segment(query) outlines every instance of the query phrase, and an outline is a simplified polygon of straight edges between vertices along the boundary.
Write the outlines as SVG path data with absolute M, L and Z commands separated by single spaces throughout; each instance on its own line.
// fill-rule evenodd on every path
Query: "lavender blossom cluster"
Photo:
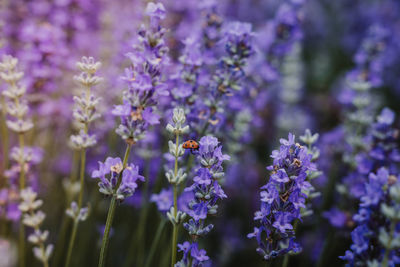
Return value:
M 261 254 L 266 260 L 284 255 L 290 252 L 297 253 L 301 251 L 301 247 L 296 240 L 295 229 L 298 222 L 302 217 L 302 212 L 306 207 L 306 200 L 312 187 L 309 181 L 312 172 L 316 172 L 316 167 L 312 160 L 313 155 L 308 152 L 307 148 L 295 142 L 295 136 L 289 133 L 288 140 L 280 138 L 280 146 L 279 150 L 274 150 L 271 155 L 273 159 L 273 165 L 266 167 L 271 173 L 268 183 L 261 187 L 261 209 L 255 213 L 254 221 L 260 221 L 260 227 L 255 227 L 254 232 L 248 235 L 249 238 L 255 238 L 259 245 L 257 252 Z

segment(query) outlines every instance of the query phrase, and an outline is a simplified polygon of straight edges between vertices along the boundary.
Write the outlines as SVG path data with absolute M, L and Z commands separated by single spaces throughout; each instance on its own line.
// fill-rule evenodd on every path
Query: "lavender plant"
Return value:
M 126 198 L 132 196 L 137 186 L 137 180 L 144 181 L 144 177 L 139 174 L 139 168 L 132 164 L 128 164 L 128 160 L 131 146 L 132 145 L 128 144 L 123 161 L 119 158 L 114 158 L 108 157 L 104 163 L 99 162 L 99 169 L 92 172 L 92 178 L 98 178 L 101 180 L 98 184 L 100 193 L 111 196 L 111 201 L 107 217 L 106 226 L 105 226 L 102 244 L 99 261 L 99 267 L 105 266 L 105 260 L 106 258 L 110 231 L 114 216 L 117 202 L 121 202 Z M 109 174 L 109 178 L 105 177 Z
M 254 232 L 248 235 L 249 238 L 256 238 L 259 245 L 257 251 L 266 261 L 290 253 L 297 253 L 301 251 L 301 245 L 296 241 L 295 230 L 297 223 L 302 217 L 301 209 L 306 208 L 305 203 L 312 186 L 309 181 L 310 177 L 316 171 L 316 167 L 312 160 L 313 155 L 308 152 L 307 148 L 295 142 L 295 136 L 289 133 L 288 140 L 280 139 L 280 149 L 272 151 L 273 165 L 266 167 L 271 173 L 268 183 L 261 188 L 261 210 L 256 212 L 254 220 L 260 222 L 260 226 L 254 228 Z M 317 137 L 309 134 L 302 139 L 311 145 Z
M 363 41 L 355 56 L 356 66 L 348 75 L 347 79 L 352 92 L 350 99 L 350 110 L 347 114 L 345 125 L 346 133 L 346 140 L 350 147 L 350 151 L 344 155 L 344 160 L 354 168 L 356 164 L 354 158 L 357 154 L 365 149 L 365 143 L 363 139 L 367 132 L 368 125 L 372 123 L 376 106 L 372 101 L 372 96 L 371 89 L 380 85 L 381 75 L 381 63 L 387 37 L 388 33 L 385 29 L 378 25 L 373 25 L 369 30 L 368 34 Z
M 350 248 L 341 258 L 347 262 L 346 266 L 395 266 L 400 263 L 399 259 L 400 237 L 398 232 L 400 219 L 400 200 L 399 195 L 400 185 L 397 176 L 390 174 L 386 168 L 381 168 L 375 173 L 370 173 L 368 182 L 365 185 L 366 194 L 360 198 L 360 204 L 358 212 L 354 215 L 354 219 L 357 223 L 357 227 L 352 231 L 351 235 L 353 243 Z
M 173 125 L 168 124 L 166 128 L 168 132 L 175 135 L 175 144 L 171 139 L 168 143 L 169 147 L 169 152 L 175 159 L 174 166 L 174 170 L 168 170 L 165 174 L 169 183 L 173 186 L 173 205 L 167 214 L 168 218 L 172 224 L 173 228 L 171 250 L 172 255 L 171 260 L 171 267 L 175 265 L 176 259 L 176 252 L 178 233 L 178 228 L 185 218 L 186 214 L 178 210 L 178 193 L 179 185 L 184 182 L 187 176 L 183 169 L 178 167 L 179 158 L 183 156 L 184 150 L 179 142 L 179 137 L 189 131 L 189 126 L 185 125 L 186 118 L 183 109 L 175 108 L 173 112 Z
M 89 134 L 89 125 L 101 115 L 96 111 L 96 106 L 100 103 L 100 98 L 96 97 L 91 91 L 92 87 L 99 84 L 103 79 L 95 74 L 101 66 L 101 62 L 95 62 L 94 57 L 82 57 L 81 61 L 77 63 L 77 67 L 82 71 L 79 76 L 75 76 L 74 79 L 82 86 L 83 90 L 80 96 L 74 96 L 74 100 L 76 104 L 73 114 L 76 123 L 80 124 L 80 131 L 78 135 L 72 135 L 70 139 L 74 149 L 80 152 L 80 182 L 78 202 L 73 201 L 67 211 L 67 215 L 73 219 L 73 226 L 67 254 L 66 267 L 70 266 L 72 254 L 78 228 L 79 222 L 85 220 L 87 217 L 88 208 L 83 208 L 84 186 L 85 171 L 86 165 L 86 152 L 88 148 L 94 146 L 96 143 L 96 136 Z M 75 181 L 71 181 L 72 185 Z
M 155 4 L 151 2 L 146 6 L 146 13 L 150 18 L 150 29 L 146 30 L 143 25 L 138 33 L 138 39 L 133 48 L 134 50 L 126 55 L 131 62 L 131 66 L 125 70 L 125 75 L 122 79 L 126 81 L 128 87 L 123 94 L 123 105 L 116 105 L 112 112 L 114 116 L 120 116 L 121 122 L 116 131 L 127 143 L 127 147 L 124 158 L 121 171 L 125 169 L 130 152 L 131 146 L 141 139 L 145 137 L 146 131 L 149 125 L 154 125 L 159 123 L 159 115 L 155 113 L 153 108 L 157 103 L 158 98 L 169 93 L 164 83 L 162 74 L 164 69 L 168 62 L 167 54 L 168 50 L 164 43 L 163 37 L 165 30 L 159 26 L 160 21 L 165 17 L 165 10 L 162 4 Z M 127 190 L 129 196 L 135 191 L 133 186 L 124 188 L 121 178 L 124 180 L 122 175 L 117 179 L 111 179 L 110 185 L 103 181 L 99 184 L 102 192 L 107 192 L 112 195 L 110 206 L 103 238 L 102 246 L 100 255 L 99 266 L 104 266 L 108 243 L 109 233 L 115 210 L 117 200 L 125 198 L 124 194 L 117 193 L 121 185 L 123 190 Z M 92 176 L 96 177 L 98 175 L 94 174 Z
M 143 138 L 149 125 L 154 125 L 159 123 L 159 116 L 155 111 L 155 107 L 160 97 L 170 94 L 165 84 L 163 75 L 165 68 L 168 64 L 167 47 L 163 38 L 166 30 L 160 26 L 160 21 L 165 18 L 165 9 L 161 3 L 155 4 L 151 2 L 146 6 L 146 15 L 150 17 L 150 28 L 146 29 L 143 25 L 138 32 L 137 42 L 133 46 L 133 51 L 126 54 L 131 63 L 130 67 L 125 69 L 125 74 L 122 78 L 128 84 L 128 89 L 123 92 L 123 105 L 117 105 L 113 110 L 113 114 L 120 117 L 121 123 L 116 131 L 122 138 L 132 144 Z
M 175 266 L 200 266 L 209 259 L 204 249 L 198 250 L 198 238 L 205 236 L 213 229 L 213 224 L 206 224 L 207 215 L 216 215 L 218 207 L 218 201 L 227 197 L 219 182 L 224 176 L 222 162 L 230 159 L 230 157 L 222 153 L 222 147 L 217 138 L 210 136 L 205 136 L 200 139 L 199 144 L 199 150 L 197 156 L 197 160 L 200 165 L 193 180 L 193 184 L 185 189 L 185 191 L 193 192 L 194 197 L 189 203 L 189 209 L 188 214 L 190 218 L 188 222 L 184 223 L 184 227 L 192 238 L 191 242 L 187 241 L 179 245 L 179 250 L 183 252 L 182 260 L 176 263 Z
M 14 148 L 14 159 L 18 165 L 19 179 L 18 185 L 20 192 L 26 187 L 26 174 L 27 164 L 29 164 L 29 159 L 26 151 L 30 148 L 25 147 L 25 133 L 33 128 L 33 123 L 27 115 L 29 109 L 25 98 L 26 88 L 20 82 L 23 77 L 24 73 L 17 69 L 18 59 L 8 55 L 4 55 L 0 64 L 0 76 L 8 85 L 8 89 L 2 92 L 8 99 L 6 110 L 9 115 L 14 118 L 6 121 L 8 128 L 17 134 L 19 146 Z M 21 267 L 25 267 L 25 230 L 22 222 L 20 222 L 19 239 L 19 263 Z

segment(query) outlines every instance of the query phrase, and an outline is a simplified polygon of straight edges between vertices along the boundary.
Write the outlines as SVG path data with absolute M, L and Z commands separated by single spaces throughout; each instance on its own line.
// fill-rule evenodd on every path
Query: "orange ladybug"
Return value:
M 199 144 L 195 141 L 193 140 L 187 140 L 189 141 L 185 141 L 182 145 L 183 148 L 186 149 L 197 149 L 199 148 Z

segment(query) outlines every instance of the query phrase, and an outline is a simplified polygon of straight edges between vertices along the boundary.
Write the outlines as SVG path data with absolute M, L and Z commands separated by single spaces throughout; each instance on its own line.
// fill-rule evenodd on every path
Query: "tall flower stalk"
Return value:
M 169 132 L 175 135 L 175 144 L 171 139 L 168 143 L 169 147 L 169 152 L 174 158 L 174 166 L 173 170 L 168 170 L 165 174 L 167 178 L 169 183 L 173 186 L 173 205 L 167 214 L 168 217 L 172 224 L 173 228 L 172 236 L 171 241 L 171 267 L 175 266 L 176 260 L 177 249 L 178 229 L 180 224 L 185 218 L 186 214 L 178 210 L 178 190 L 179 186 L 186 178 L 186 173 L 178 166 L 179 158 L 183 156 L 184 150 L 179 142 L 180 136 L 185 133 L 189 132 L 189 126 L 184 126 L 186 119 L 184 110 L 176 107 L 173 111 L 173 115 L 172 124 L 168 124 L 166 128 Z
M 93 95 L 91 91 L 92 87 L 98 84 L 102 81 L 102 78 L 96 75 L 97 70 L 101 67 L 101 62 L 95 62 L 94 58 L 90 57 L 82 57 L 81 61 L 77 63 L 77 67 L 82 71 L 80 75 L 73 78 L 82 86 L 83 90 L 80 96 L 74 96 L 76 107 L 73 112 L 74 119 L 81 127 L 79 134 L 71 136 L 71 142 L 74 148 L 80 152 L 80 188 L 79 192 L 78 203 L 73 201 L 70 207 L 67 211 L 67 215 L 71 217 L 74 221 L 72 231 L 68 248 L 67 257 L 65 265 L 66 267 L 70 266 L 72 254 L 78 228 L 79 222 L 87 218 L 87 208 L 82 208 L 84 192 L 84 184 L 86 161 L 86 152 L 88 148 L 96 144 L 96 140 L 94 135 L 89 135 L 89 126 L 91 122 L 100 117 L 100 115 L 96 110 L 96 106 L 99 102 L 101 100 Z
M 137 187 L 137 180 L 144 181 L 144 177 L 139 174 L 139 167 L 132 164 L 128 164 L 128 160 L 131 148 L 132 145 L 128 143 L 123 160 L 119 158 L 107 158 L 105 163 L 99 162 L 99 169 L 92 172 L 92 178 L 99 178 L 100 182 L 98 183 L 100 192 L 108 196 L 111 196 L 111 200 L 108 213 L 103 237 L 98 267 L 104 267 L 105 265 L 108 246 L 110 230 L 111 228 L 115 213 L 116 206 L 118 201 L 122 202 L 126 198 L 132 195 Z M 109 174 L 109 178 L 105 177 Z
M 146 136 L 149 125 L 155 125 L 159 123 L 159 115 L 154 111 L 160 97 L 170 94 L 164 82 L 163 72 L 168 62 L 168 49 L 163 38 L 166 30 L 160 26 L 160 21 L 165 18 L 165 9 L 162 4 L 149 2 L 146 8 L 146 13 L 150 18 L 150 26 L 147 30 L 143 25 L 138 33 L 137 41 L 133 46 L 133 50 L 125 55 L 131 61 L 131 65 L 125 69 L 125 74 L 122 78 L 126 83 L 128 88 L 123 93 L 123 104 L 115 106 L 112 112 L 113 115 L 120 117 L 121 122 L 115 132 L 127 143 L 127 147 L 122 166 L 125 170 L 131 147 Z M 117 184 L 112 185 L 113 190 L 105 190 L 102 186 L 108 186 L 108 183 L 101 183 L 101 191 L 112 195 L 103 238 L 99 262 L 99 267 L 103 267 L 105 264 L 110 230 L 114 216 L 116 204 L 118 199 L 118 191 L 120 187 L 120 183 L 124 180 L 123 176 L 116 180 Z
M 23 72 L 18 71 L 17 67 L 18 63 L 18 59 L 8 55 L 4 55 L 0 64 L 0 77 L 8 84 L 8 88 L 2 94 L 8 98 L 6 109 L 8 113 L 13 119 L 7 120 L 6 123 L 8 127 L 18 135 L 19 146 L 15 148 L 16 154 L 15 160 L 17 161 L 19 168 L 19 190 L 22 191 L 26 185 L 26 181 L 25 174 L 28 155 L 26 156 L 25 133 L 33 128 L 33 123 L 27 116 L 29 108 L 24 97 L 27 88 L 20 84 L 20 82 L 24 75 Z M 25 267 L 25 230 L 21 220 L 19 231 L 19 263 L 21 267 Z
M 198 238 L 205 236 L 214 228 L 213 224 L 207 224 L 206 220 L 209 215 L 216 215 L 218 207 L 218 201 L 227 197 L 218 181 L 224 177 L 222 162 L 231 159 L 228 155 L 222 154 L 222 147 L 217 138 L 210 136 L 205 136 L 200 139 L 199 144 L 199 149 L 197 153 L 197 159 L 200 166 L 197 171 L 196 175 L 193 179 L 193 184 L 184 190 L 193 193 L 193 197 L 189 203 L 188 215 L 191 217 L 187 223 L 184 223 L 184 227 L 188 232 L 191 237 L 191 242 L 187 241 L 179 245 L 179 250 L 183 252 L 183 257 L 175 266 L 180 267 L 191 266 L 196 267 L 200 266 L 209 259 L 204 249 L 198 249 Z
M 149 19 L 149 25 L 141 25 L 131 49 L 126 55 L 131 65 L 125 69 L 125 74 L 121 79 L 126 83 L 127 88 L 123 93 L 123 104 L 115 107 L 112 114 L 121 117 L 121 122 L 116 131 L 124 140 L 132 145 L 145 137 L 149 126 L 159 124 L 160 117 L 157 113 L 157 108 L 164 106 L 159 104 L 161 97 L 169 95 L 169 89 L 166 82 L 165 74 L 167 70 L 166 68 L 169 64 L 168 49 L 165 38 L 166 29 L 161 25 L 161 21 L 165 18 L 166 12 L 164 6 L 160 3 L 155 3 L 151 2 L 146 5 L 145 14 Z M 127 247 L 132 250 L 137 242 L 141 242 L 142 232 L 138 235 L 132 235 L 131 244 Z M 145 207 L 141 216 L 140 226 L 137 231 L 144 231 L 146 216 Z M 125 261 L 125 266 L 130 266 L 134 258 L 129 255 Z M 138 261 L 142 262 L 139 256 Z

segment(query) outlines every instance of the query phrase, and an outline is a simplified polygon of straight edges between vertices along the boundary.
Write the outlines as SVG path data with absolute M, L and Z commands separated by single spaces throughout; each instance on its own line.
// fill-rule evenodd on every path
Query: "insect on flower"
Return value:
M 199 143 L 195 142 L 197 141 L 191 140 L 187 140 L 189 141 L 185 141 L 182 145 L 183 148 L 186 149 L 190 149 L 193 154 L 193 151 L 198 149 L 199 147 Z

